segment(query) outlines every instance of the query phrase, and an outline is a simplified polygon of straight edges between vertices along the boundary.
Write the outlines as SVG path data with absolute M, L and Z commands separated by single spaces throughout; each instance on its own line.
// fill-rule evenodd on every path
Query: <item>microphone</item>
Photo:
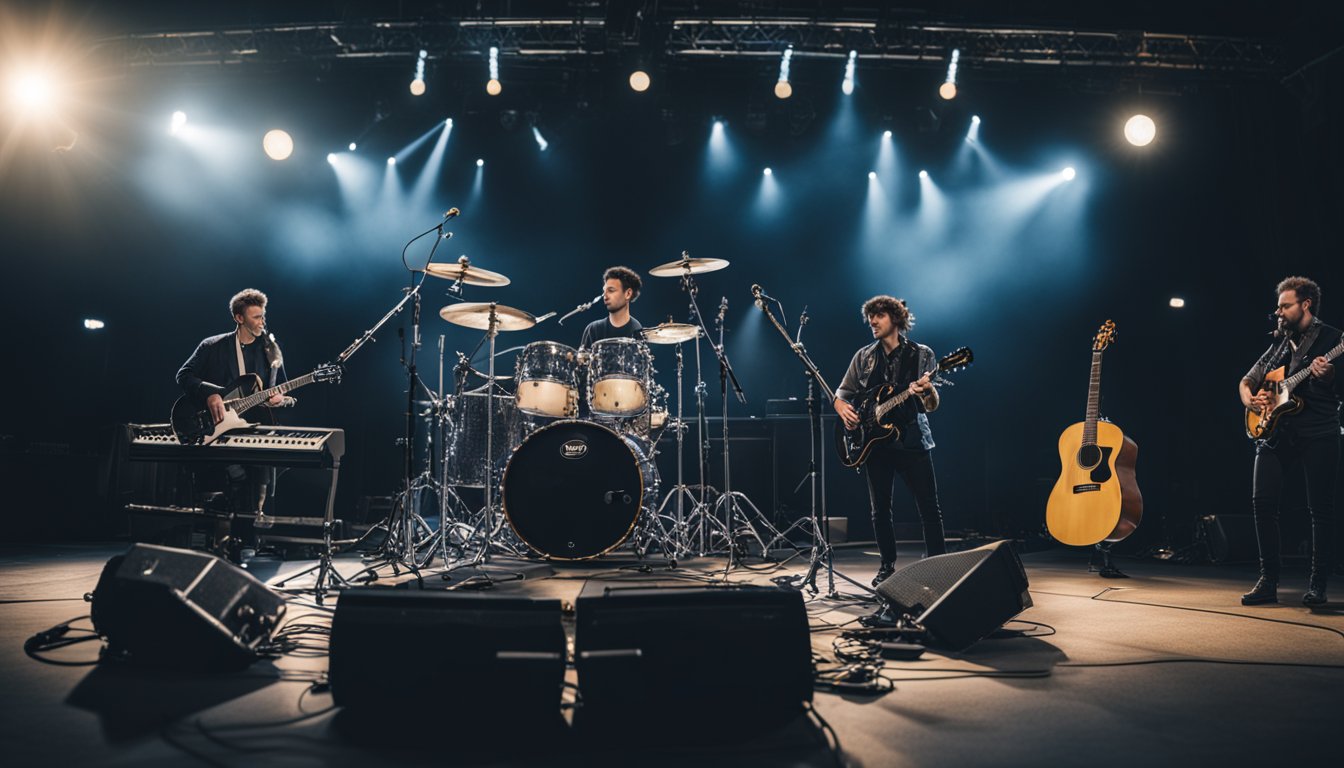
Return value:
M 450 239 L 454 236 L 454 232 L 446 232 L 440 235 L 441 239 L 446 241 Z
M 456 217 L 460 215 L 460 210 L 454 206 L 444 213 L 443 217 L 446 221 Z
M 603 295 L 599 294 L 591 300 L 580 304 L 577 307 L 566 314 L 558 320 L 558 324 L 562 324 L 567 319 L 590 308 L 594 305 L 602 300 Z

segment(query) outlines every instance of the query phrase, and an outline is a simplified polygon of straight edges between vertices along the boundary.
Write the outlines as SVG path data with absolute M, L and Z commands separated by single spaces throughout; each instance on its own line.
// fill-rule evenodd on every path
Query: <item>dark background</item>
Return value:
M 905 297 L 919 319 L 912 336 L 940 353 L 969 344 L 978 356 L 932 418 L 946 525 L 1001 534 L 1038 533 L 1057 468 L 1057 434 L 1084 414 L 1091 336 L 1106 318 L 1117 322 L 1119 341 L 1105 353 L 1103 412 L 1137 441 L 1146 520 L 1127 547 L 1188 540 L 1197 514 L 1249 512 L 1251 444 L 1243 437 L 1235 383 L 1266 345 L 1277 280 L 1307 274 L 1323 285 L 1322 318 L 1338 326 L 1342 90 L 1341 13 L 1324 3 L 1166 8 L 1142 3 L 1094 18 L 1050 2 L 940 7 L 956 19 L 1259 36 L 1284 47 L 1284 63 L 1272 77 L 1020 70 L 963 65 L 959 98 L 946 103 L 934 95 L 946 61 L 904 66 L 860 63 L 854 96 L 839 93 L 840 63 L 794 59 L 794 98 L 782 103 L 770 94 L 778 59 L 657 64 L 650 93 L 632 93 L 615 58 L 579 65 L 502 61 L 504 95 L 485 96 L 483 63 L 431 62 L 426 97 L 407 93 L 414 61 L 132 68 L 102 59 L 90 41 L 115 34 L 288 20 L 437 17 L 462 11 L 456 4 L 239 4 L 217 9 L 88 3 L 10 12 L 9 19 L 49 30 L 25 39 L 67 41 L 81 77 L 68 122 L 80 135 L 73 151 L 51 153 L 49 136 L 19 130 L 9 114 L 1 155 L 8 404 L 0 421 L 6 460 L 6 536 L 87 537 L 114 534 L 107 453 L 115 423 L 166 421 L 177 368 L 203 336 L 231 330 L 227 298 L 249 285 L 270 294 L 269 319 L 294 377 L 333 357 L 398 300 L 409 279 L 397 254 L 450 205 L 463 209 L 436 261 L 463 255 L 514 280 L 504 289 L 467 288 L 468 300 L 494 300 L 541 315 L 593 297 L 605 266 L 624 263 L 643 273 L 685 251 L 733 263 L 698 279 L 707 316 L 727 296 L 727 349 L 749 400 L 731 415 L 765 417 L 767 400 L 806 394 L 797 361 L 751 303 L 749 285 L 759 283 L 784 302 L 791 331 L 804 305 L 812 318 L 803 339 L 832 387 L 867 334 L 857 307 L 876 292 Z M 351 362 L 343 385 L 308 387 L 283 422 L 344 427 L 349 437 L 337 515 L 399 487 L 405 383 L 397 321 Z M 449 116 L 455 124 L 426 200 L 381 199 L 384 160 Z M 428 285 L 420 363 L 434 386 L 438 335 L 451 350 L 472 350 L 480 335 L 439 320 L 446 284 Z M 634 314 L 646 324 L 689 318 L 677 281 L 648 277 Z M 355 139 L 372 175 L 356 196 L 344 196 L 325 156 Z M 174 109 L 239 141 L 202 155 L 166 133 Z M 830 464 L 831 514 L 867 517 L 861 479 Z M 501 348 L 548 338 L 576 345 L 584 317 L 501 336 Z M 894 131 L 895 170 L 880 177 L 881 202 L 870 202 L 869 180 L 884 129 Z M 1124 143 L 1121 124 L 1139 110 L 1157 120 L 1158 140 L 1142 149 Z M 295 155 L 277 164 L 259 150 L 262 133 L 282 126 L 295 137 Z M 916 172 L 927 168 L 946 201 L 940 225 L 930 228 Z M 1020 186 L 1068 165 L 1079 175 L 1027 204 Z M 420 178 L 437 134 L 394 169 L 406 191 Z M 971 114 L 981 116 L 980 144 L 1000 173 L 962 155 Z M 713 117 L 727 120 L 728 161 L 706 161 Z M 761 203 L 762 166 L 773 168 L 777 198 Z M 660 349 L 659 380 L 672 387 L 670 348 Z M 304 507 L 309 480 L 295 478 L 292 507 Z M 770 470 L 755 457 L 734 471 L 751 475 Z M 83 317 L 106 320 L 104 332 L 84 331 Z M 535 123 L 551 145 L 539 153 L 530 126 Z M 613 15 L 629 4 L 580 4 Z M 706 355 L 706 379 L 717 396 L 717 373 Z M 799 478 L 806 464 L 779 470 Z

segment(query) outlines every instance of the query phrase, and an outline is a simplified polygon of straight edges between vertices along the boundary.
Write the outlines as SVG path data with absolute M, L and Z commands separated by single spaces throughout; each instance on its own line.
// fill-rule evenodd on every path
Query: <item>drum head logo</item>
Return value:
M 570 459 L 579 459 L 586 455 L 588 451 L 588 444 L 579 438 L 565 442 L 561 447 L 561 454 L 563 458 Z

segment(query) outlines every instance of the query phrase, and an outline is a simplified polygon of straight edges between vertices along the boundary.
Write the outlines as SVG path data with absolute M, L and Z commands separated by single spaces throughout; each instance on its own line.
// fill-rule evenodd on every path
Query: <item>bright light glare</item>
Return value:
M 387 158 L 387 166 L 395 166 L 396 162 L 395 156 L 391 156 Z
M 476 161 L 476 165 L 478 168 L 483 166 L 485 163 L 484 159 L 478 158 Z
M 489 95 L 496 96 L 502 92 L 502 86 L 499 80 L 495 79 L 490 79 L 486 85 L 486 90 Z
M 548 141 L 544 138 L 539 130 L 535 125 L 532 129 L 536 141 L 540 151 L 545 152 L 549 145 Z
M 774 95 L 780 99 L 788 99 L 792 94 L 792 86 L 787 80 L 780 80 L 775 84 L 774 91 Z
M 449 118 L 445 120 L 445 126 L 450 129 L 453 127 L 454 123 L 452 118 Z
M 629 84 L 632 89 L 637 92 L 642 92 L 647 91 L 651 84 L 651 79 L 648 73 L 642 70 L 635 70 L 629 77 Z
M 83 327 L 89 330 L 100 330 L 105 328 L 105 322 L 99 319 L 87 318 L 83 320 Z
M 884 130 L 883 135 L 883 139 L 888 139 L 892 138 L 892 131 L 888 129 L 889 130 Z
M 877 173 L 874 171 L 870 171 L 868 174 L 868 178 L 871 180 L 876 180 L 877 178 Z
M 357 145 L 355 142 L 351 142 L 348 146 L 349 151 L 355 151 L 357 147 Z
M 426 84 L 424 80 L 419 78 L 411 80 L 409 87 L 410 93 L 415 96 L 422 96 L 426 91 Z
M 944 82 L 939 88 L 939 96 L 945 100 L 951 100 L 955 98 L 957 93 L 957 86 L 951 82 Z
M 336 153 L 328 153 L 326 157 L 329 164 L 335 164 L 336 160 Z
M 766 176 L 772 176 L 772 169 L 768 167 L 766 167 L 763 171 L 763 175 Z
M 1135 114 L 1125 123 L 1124 134 L 1128 142 L 1135 146 L 1146 146 L 1154 140 L 1156 132 L 1155 122 L 1149 117 L 1142 114 Z
M 187 117 L 185 112 L 179 110 L 174 112 L 171 117 L 170 126 L 170 134 L 174 135 L 178 134 L 180 130 L 187 122 Z
M 919 178 L 927 180 L 930 177 L 926 170 L 921 170 L 919 173 Z
M 852 95 L 854 88 L 855 73 L 857 54 L 857 50 L 851 50 L 849 53 L 842 83 L 842 92 L 846 95 Z
M 293 138 L 286 132 L 280 129 L 273 129 L 265 134 L 263 138 L 263 149 L 272 160 L 282 161 L 290 157 L 294 148 Z
M 13 101 L 18 108 L 29 111 L 43 111 L 49 109 L 55 103 L 55 84 L 51 76 L 44 72 L 33 70 L 29 70 L 13 76 L 11 80 L 11 93 Z
M 1069 181 L 1073 180 L 1076 176 L 1076 170 L 1072 167 L 1067 167 L 1062 170 L 1061 175 L 1065 181 Z
M 1185 300 L 1180 297 L 1172 297 L 1169 301 L 1169 307 L 1174 308 L 1180 309 L 1185 307 Z

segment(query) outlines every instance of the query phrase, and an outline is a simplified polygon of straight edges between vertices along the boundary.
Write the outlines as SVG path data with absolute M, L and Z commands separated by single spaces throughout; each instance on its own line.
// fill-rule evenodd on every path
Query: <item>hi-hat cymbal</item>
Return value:
M 426 266 L 425 271 L 428 275 L 476 286 L 493 287 L 501 287 L 510 284 L 511 280 L 504 275 L 477 267 L 470 264 L 466 256 L 461 256 L 456 263 L 431 263 Z
M 700 333 L 700 327 L 691 324 L 667 322 L 654 327 L 643 329 L 642 334 L 645 341 L 656 344 L 670 344 L 681 343 L 696 338 Z
M 679 260 L 659 265 L 649 270 L 648 275 L 662 277 L 680 277 L 684 275 L 697 274 L 719 270 L 728 266 L 729 262 L 723 259 L 709 258 L 691 258 L 687 257 Z
M 489 330 L 492 308 L 496 318 L 496 330 L 505 331 L 522 330 L 533 327 L 536 323 L 534 316 L 527 312 L 507 306 L 484 302 L 472 302 L 447 305 L 438 312 L 445 321 L 461 326 L 481 330 Z

